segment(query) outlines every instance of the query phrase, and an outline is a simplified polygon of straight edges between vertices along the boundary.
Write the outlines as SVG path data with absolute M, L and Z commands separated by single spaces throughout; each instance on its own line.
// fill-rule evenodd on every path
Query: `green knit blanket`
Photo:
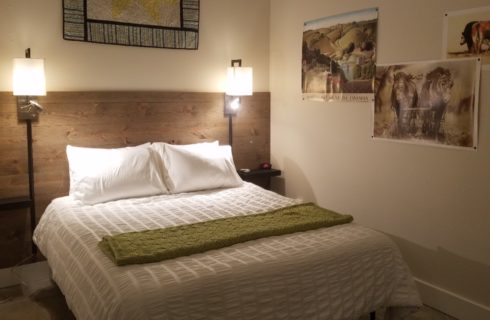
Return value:
M 150 263 L 203 252 L 210 250 L 217 249 L 248 241 L 271 236 L 276 236 L 348 223 L 353 220 L 352 216 L 340 214 L 317 206 L 312 203 L 307 203 L 291 206 L 259 214 L 226 218 L 160 229 L 124 233 L 112 236 L 105 236 L 98 244 L 99 248 L 118 266 L 134 264 Z

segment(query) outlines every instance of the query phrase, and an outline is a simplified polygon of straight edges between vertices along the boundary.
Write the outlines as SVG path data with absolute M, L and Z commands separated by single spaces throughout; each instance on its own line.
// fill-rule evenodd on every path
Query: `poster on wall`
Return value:
M 304 22 L 302 50 L 302 94 L 303 100 L 310 100 L 328 102 L 363 102 L 372 103 L 373 89 L 372 85 L 376 69 L 377 20 L 378 12 L 377 7 L 365 10 Z
M 477 144 L 478 118 L 478 98 L 481 59 L 473 58 L 445 60 L 385 65 L 378 65 L 376 71 L 373 134 L 373 138 L 387 139 L 412 143 L 451 147 L 468 148 L 476 148 Z
M 484 69 L 490 68 L 490 6 L 485 7 L 476 8 L 445 13 L 443 29 L 444 30 L 443 43 L 443 59 L 459 58 L 466 57 L 480 57 Z
M 199 21 L 199 0 L 148 1 L 144 0 L 63 0 L 63 38 L 67 40 L 80 41 L 116 45 L 194 50 L 198 49 Z

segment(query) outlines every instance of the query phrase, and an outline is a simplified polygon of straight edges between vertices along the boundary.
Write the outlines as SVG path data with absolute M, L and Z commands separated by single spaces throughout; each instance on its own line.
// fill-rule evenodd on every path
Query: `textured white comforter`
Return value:
M 245 214 L 253 214 L 293 204 L 297 202 L 245 182 L 243 187 L 204 192 L 161 196 L 116 201 L 92 206 L 83 206 L 66 197 L 54 200 L 46 210 L 35 231 L 34 240 L 48 260 L 55 280 L 64 294 L 69 306 L 78 319 L 323 319 L 353 319 L 383 306 L 413 306 L 420 302 L 410 275 L 395 245 L 384 235 L 354 223 L 282 236 L 266 238 L 200 254 L 149 264 L 117 267 L 98 249 L 97 244 L 104 235 L 171 226 Z

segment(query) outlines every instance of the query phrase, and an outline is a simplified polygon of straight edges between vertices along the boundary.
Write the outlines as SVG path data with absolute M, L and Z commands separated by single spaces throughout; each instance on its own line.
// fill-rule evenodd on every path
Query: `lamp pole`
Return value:
M 33 235 L 35 227 L 36 215 L 35 195 L 34 180 L 34 170 L 33 159 L 32 136 L 32 122 L 31 118 L 26 120 L 27 136 L 27 141 L 28 163 L 28 169 L 29 191 L 29 197 L 31 202 L 30 211 L 30 224 L 31 236 Z M 32 253 L 34 256 L 37 252 L 37 246 L 32 242 Z
M 27 143 L 28 167 L 28 178 L 29 188 L 30 210 L 30 224 L 31 238 L 35 230 L 36 215 L 35 190 L 34 185 L 34 171 L 33 156 L 32 123 L 32 118 L 25 118 L 26 123 Z M 31 248 L 32 254 L 35 255 L 37 254 L 37 246 L 32 241 Z M 31 57 L 31 51 L 29 47 L 25 51 L 25 58 L 30 59 Z M 26 101 L 29 101 L 29 97 L 25 96 Z
M 233 141 L 233 121 L 232 119 L 234 112 L 231 111 L 233 110 L 228 110 L 228 115 L 229 123 L 228 127 L 229 144 L 231 148 Z M 240 59 L 234 59 L 232 60 L 231 61 L 231 67 L 241 67 L 242 65 L 242 60 Z

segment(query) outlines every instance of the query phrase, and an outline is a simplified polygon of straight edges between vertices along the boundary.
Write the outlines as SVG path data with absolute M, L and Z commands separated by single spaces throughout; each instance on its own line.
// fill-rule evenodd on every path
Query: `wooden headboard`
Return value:
M 45 110 L 40 115 L 38 121 L 33 123 L 33 144 L 37 219 L 41 215 L 52 199 L 68 194 L 69 186 L 68 168 L 65 150 L 67 144 L 90 147 L 121 147 L 149 142 L 161 141 L 182 144 L 206 141 L 219 140 L 221 144 L 228 144 L 228 119 L 224 114 L 224 94 L 220 93 L 124 91 L 126 92 L 49 92 L 47 96 L 37 99 Z M 11 92 L 0 92 L 0 198 L 28 195 L 28 188 L 26 138 L 26 124 L 17 120 L 16 101 Z M 237 168 L 255 168 L 262 162 L 270 160 L 270 93 L 254 93 L 253 97 L 242 97 L 242 105 L 237 116 L 233 120 L 233 154 Z M 29 230 L 27 210 L 17 210 L 17 212 L 0 212 L 0 267 L 11 265 L 19 260 L 23 255 L 15 256 L 14 252 L 29 252 Z

